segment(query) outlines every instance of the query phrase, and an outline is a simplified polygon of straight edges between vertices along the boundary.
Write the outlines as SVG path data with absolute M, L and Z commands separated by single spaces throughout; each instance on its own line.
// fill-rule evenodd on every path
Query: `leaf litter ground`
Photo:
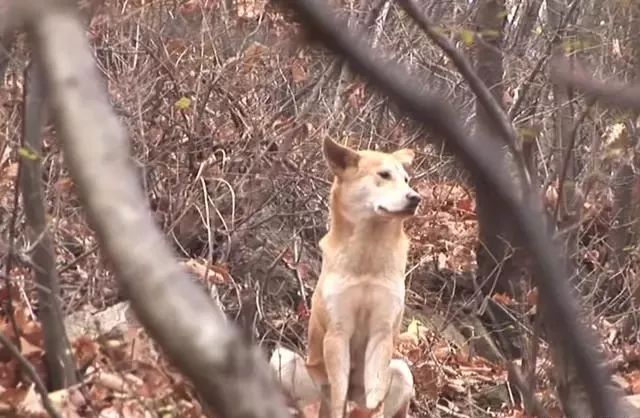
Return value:
M 49 394 L 51 400 L 65 417 L 204 417 L 204 413 L 192 387 L 167 361 L 142 328 L 133 321 L 119 327 L 116 332 L 73 334 L 72 344 L 77 366 L 82 378 L 79 385 Z M 517 398 L 516 389 L 509 386 L 505 367 L 473 353 L 466 345 L 451 340 L 419 318 L 407 315 L 405 328 L 397 343 L 395 355 L 409 361 L 415 380 L 416 396 L 412 406 L 413 416 L 467 417 L 474 416 L 526 418 Z M 412 241 L 409 266 L 417 271 L 423 266 L 459 274 L 472 274 L 475 268 L 475 250 L 477 243 L 477 223 L 473 196 L 460 184 L 423 181 L 416 186 L 425 199 L 417 216 L 408 223 L 407 229 Z M 0 351 L 0 415 L 5 416 L 42 417 L 46 415 L 33 384 L 6 349 Z M 41 327 L 19 285 L 11 288 L 22 355 L 32 364 L 42 380 L 47 381 Z M 608 345 L 610 359 L 617 371 L 615 380 L 627 394 L 640 394 L 640 353 L 635 346 L 617 347 L 613 342 L 611 325 L 601 323 L 599 329 Z M 207 266 L 202 260 L 183 261 L 183 266 L 208 287 L 225 285 L 233 281 L 226 266 Z M 548 373 L 550 369 L 546 347 L 542 346 L 536 372 L 538 380 L 537 394 L 553 416 L 562 416 L 550 386 Z M 293 264 L 289 251 L 281 260 L 303 279 L 313 281 L 314 274 L 306 264 Z M 418 300 L 409 300 L 408 305 L 421 305 L 428 291 L 419 280 L 412 280 L 410 295 L 419 295 Z M 11 277 L 17 284 L 29 280 L 30 271 L 17 266 L 11 272 Z M 8 318 L 4 312 L 0 324 L 3 333 L 18 342 Z M 292 308 L 300 321 L 304 322 L 309 314 L 302 304 Z M 310 418 L 317 416 L 317 405 L 312 405 L 297 414 Z M 8 181 L 14 173 L 1 182 L 2 196 L 11 196 L 11 186 Z M 505 305 L 515 304 L 509 298 L 498 295 L 494 300 Z M 352 407 L 350 413 L 352 418 L 368 416 L 362 411 Z M 4 303 L 9 299 L 9 289 L 0 290 L 0 297 Z M 535 306 L 536 298 L 530 297 L 527 302 Z M 10 208 L 10 201 L 2 203 Z

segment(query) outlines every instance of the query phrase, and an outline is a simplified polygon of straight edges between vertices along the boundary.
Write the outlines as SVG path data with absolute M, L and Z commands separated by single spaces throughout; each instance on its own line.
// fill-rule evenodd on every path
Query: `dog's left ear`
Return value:
M 411 149 L 405 148 L 406 149 L 401 149 L 394 152 L 392 154 L 406 169 L 410 167 L 413 161 L 415 156 L 415 152 Z
M 323 152 L 326 159 L 331 170 L 335 175 L 340 176 L 349 168 L 357 167 L 359 160 L 359 154 L 355 151 L 339 144 L 327 137 L 323 142 Z

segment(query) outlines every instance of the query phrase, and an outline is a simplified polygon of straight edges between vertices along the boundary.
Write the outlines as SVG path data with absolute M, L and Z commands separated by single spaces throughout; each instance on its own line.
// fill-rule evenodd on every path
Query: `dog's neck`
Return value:
M 371 274 L 375 275 L 386 274 L 398 275 L 400 271 L 404 275 L 409 242 L 403 228 L 403 220 L 398 218 L 384 219 L 373 218 L 354 223 L 340 212 L 334 191 L 330 200 L 330 225 L 328 233 L 322 238 L 320 244 L 323 254 L 323 269 L 345 273 L 350 273 L 360 275 Z

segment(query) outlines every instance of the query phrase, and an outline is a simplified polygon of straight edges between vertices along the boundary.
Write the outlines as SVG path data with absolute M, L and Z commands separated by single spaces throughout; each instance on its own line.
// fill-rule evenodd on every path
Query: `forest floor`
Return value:
M 71 316 L 67 320 L 78 369 L 82 375 L 81 383 L 71 388 L 51 393 L 50 397 L 65 417 L 200 417 L 205 416 L 192 387 L 169 363 L 135 320 L 125 320 L 121 303 L 104 311 L 116 318 L 101 322 L 118 325 L 112 329 L 104 329 L 99 333 L 82 331 L 96 316 L 92 314 Z M 417 417 L 526 417 L 517 389 L 509 385 L 506 364 L 484 358 L 459 332 L 448 330 L 447 319 L 469 302 L 455 297 L 445 303 L 441 296 L 414 280 L 410 285 L 408 307 L 427 305 L 446 322 L 434 325 L 425 310 L 408 309 L 404 330 L 396 349 L 396 355 L 408 359 L 415 379 L 416 397 L 412 405 L 412 414 Z M 412 239 L 411 266 L 425 266 L 437 271 L 448 271 L 458 276 L 473 275 L 477 229 L 473 197 L 461 186 L 453 183 L 441 184 L 423 181 L 417 187 L 426 198 L 417 216 L 408 222 L 408 231 Z M 47 416 L 31 379 L 22 372 L 19 362 L 5 348 L 0 353 L 0 414 L 33 417 Z M 3 286 L 0 303 L 6 304 L 11 296 L 15 307 L 14 314 L 20 334 L 20 349 L 22 354 L 34 367 L 43 382 L 48 381 L 43 358 L 43 339 L 41 327 L 33 312 L 33 308 L 17 286 L 10 292 Z M 607 344 L 609 357 L 616 370 L 616 381 L 629 394 L 640 393 L 640 351 L 636 348 Z M 536 395 L 552 417 L 562 416 L 550 384 L 550 366 L 546 346 L 541 344 L 536 372 L 537 386 Z M 0 177 L 0 190 L 11 190 L 16 171 L 5 170 Z M 0 326 L 3 333 L 17 342 L 11 322 L 4 312 Z M 15 267 L 10 274 L 16 281 L 29 280 L 30 271 L 22 267 Z M 598 329 L 605 341 L 613 341 L 613 327 L 600 322 Z M 224 283 L 225 267 L 212 268 L 212 275 Z M 196 260 L 185 260 L 195 273 L 205 268 Z M 506 297 L 497 296 L 496 302 L 506 305 L 515 304 Z M 534 292 L 528 300 L 528 309 L 535 309 L 536 299 Z M 305 413 L 308 418 L 312 418 L 314 407 L 309 407 Z M 306 315 L 298 315 L 302 322 Z

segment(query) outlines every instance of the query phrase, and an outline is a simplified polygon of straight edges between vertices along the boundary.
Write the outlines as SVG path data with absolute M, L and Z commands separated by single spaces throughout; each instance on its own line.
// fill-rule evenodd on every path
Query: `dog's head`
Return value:
M 332 172 L 335 176 L 334 187 L 337 209 L 348 219 L 353 222 L 374 218 L 404 218 L 414 214 L 421 199 L 420 195 L 409 186 L 409 177 L 406 171 L 414 159 L 414 152 L 409 149 L 403 149 L 390 153 L 366 150 L 356 151 L 338 144 L 330 139 L 326 138 L 323 143 L 324 155 Z

